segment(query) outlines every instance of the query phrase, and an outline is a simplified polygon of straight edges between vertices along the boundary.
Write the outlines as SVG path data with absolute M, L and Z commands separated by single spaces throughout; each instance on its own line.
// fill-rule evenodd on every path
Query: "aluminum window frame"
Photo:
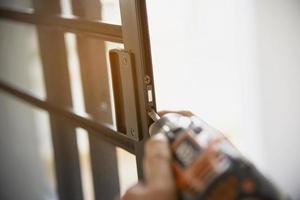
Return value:
M 0 90 L 5 92 L 23 101 L 46 111 L 52 116 L 54 120 L 62 119 L 66 120 L 71 124 L 74 135 L 70 138 L 74 140 L 75 136 L 74 127 L 81 127 L 87 130 L 90 135 L 114 146 L 122 148 L 136 156 L 137 172 L 139 179 L 143 178 L 142 160 L 143 158 L 143 147 L 145 142 L 149 137 L 148 128 L 151 122 L 147 114 L 150 109 L 155 109 L 155 96 L 150 46 L 145 0 L 119 0 L 120 6 L 122 25 L 116 25 L 73 17 L 67 18 L 59 14 L 57 10 L 50 10 L 47 15 L 37 10 L 27 9 L 18 9 L 0 8 L 0 19 L 11 20 L 35 25 L 41 28 L 44 34 L 47 34 L 47 30 L 52 30 L 59 33 L 71 32 L 80 35 L 95 37 L 107 41 L 122 43 L 124 44 L 124 50 L 133 54 L 134 77 L 134 91 L 130 91 L 136 100 L 137 119 L 138 133 L 141 139 L 137 141 L 116 130 L 109 125 L 100 123 L 91 116 L 83 116 L 71 110 L 64 108 L 67 105 L 72 105 L 70 98 L 70 87 L 66 86 L 61 92 L 66 92 L 68 95 L 56 100 L 49 99 L 45 100 L 40 99 L 0 80 Z M 70 183 L 75 180 L 80 182 L 80 171 L 78 161 L 78 153 L 77 147 L 73 145 L 73 149 L 67 156 L 73 157 L 76 166 L 72 166 L 71 172 L 67 172 L 65 158 L 55 158 L 56 163 L 62 165 L 61 169 L 56 169 L 57 174 L 59 196 L 62 199 L 83 199 L 81 183 Z M 104 196 L 108 198 L 113 197 L 114 193 L 105 194 L 106 191 L 102 188 L 95 188 L 96 199 L 100 199 Z M 39 3 L 39 8 L 47 9 L 47 1 L 58 4 L 59 1 L 44 0 Z M 151 84 L 153 97 L 151 104 L 148 101 L 148 92 L 149 84 Z M 71 83 L 68 76 L 61 77 L 67 85 Z M 50 86 L 47 89 L 47 95 L 58 88 Z M 56 148 L 64 148 L 61 143 L 53 146 Z M 119 183 L 112 183 L 107 187 L 114 187 Z M 51 74 L 49 74 L 50 79 L 45 81 L 51 82 Z M 110 165 L 115 165 L 118 163 L 110 163 Z M 58 130 L 52 129 L 52 133 Z M 57 134 L 63 134 L 60 130 Z M 66 59 L 64 54 L 62 60 Z M 60 135 L 56 140 L 60 140 Z M 108 172 L 113 174 L 118 172 Z M 56 92 L 52 93 L 55 97 Z M 42 56 L 46 54 L 42 52 Z M 52 63 L 48 63 L 49 67 Z M 43 66 L 45 69 L 45 62 Z

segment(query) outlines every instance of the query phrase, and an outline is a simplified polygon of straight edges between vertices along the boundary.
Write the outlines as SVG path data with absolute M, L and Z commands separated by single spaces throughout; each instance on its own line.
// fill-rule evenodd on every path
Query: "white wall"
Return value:
M 152 0 L 147 3 L 156 87 L 157 104 L 159 109 L 189 109 L 217 128 L 221 130 L 232 139 L 242 152 L 255 162 L 257 166 L 270 176 L 286 191 L 296 199 L 300 199 L 300 194 L 298 193 L 300 176 L 297 172 L 300 167 L 300 163 L 297 158 L 300 147 L 296 145 L 300 138 L 299 134 L 300 106 L 300 64 L 299 45 L 300 17 L 299 0 L 244 0 L 192 0 L 182 1 L 178 0 L 166 1 Z
M 299 162 L 300 147 L 299 143 L 300 139 L 300 20 L 300 1 L 292 0 L 260 1 L 256 0 L 257 32 L 257 51 L 258 65 L 260 77 L 260 90 L 262 121 L 262 128 L 264 145 L 263 150 L 265 155 L 267 170 L 282 187 L 293 195 L 296 199 L 300 199 L 300 160 Z

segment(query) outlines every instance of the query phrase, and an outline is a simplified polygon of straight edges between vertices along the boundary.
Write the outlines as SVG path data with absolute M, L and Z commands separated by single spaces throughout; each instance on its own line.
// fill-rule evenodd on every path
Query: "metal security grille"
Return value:
M 149 39 L 145 0 L 119 0 L 122 26 L 100 22 L 101 16 L 101 5 L 98 0 L 81 1 L 77 0 L 71 0 L 73 13 L 78 17 L 66 17 L 61 15 L 60 0 L 33 0 L 33 10 L 0 8 L 0 18 L 36 25 L 47 96 L 45 101 L 0 80 L 0 90 L 48 112 L 50 117 L 51 132 L 54 151 L 57 186 L 60 199 L 83 199 L 78 151 L 76 141 L 75 128 L 80 127 L 88 130 L 94 188 L 96 199 L 113 199 L 119 191 L 116 151 L 115 146 L 120 147 L 135 155 L 136 159 L 139 179 L 143 177 L 142 168 L 143 145 L 149 136 L 148 131 L 150 120 L 147 115 L 148 110 L 155 107 L 155 102 Z M 77 38 L 77 48 L 80 65 L 83 93 L 87 116 L 81 115 L 72 110 L 72 102 L 70 82 L 64 36 L 65 32 L 75 33 Z M 114 94 L 114 104 L 110 99 L 107 72 L 104 41 L 110 41 L 124 44 L 124 49 L 111 51 L 110 56 Z M 101 101 L 107 101 L 115 105 L 117 125 L 117 130 L 111 127 L 113 115 L 111 108 L 105 113 L 100 113 L 98 108 Z M 97 42 L 92 38 L 98 38 Z

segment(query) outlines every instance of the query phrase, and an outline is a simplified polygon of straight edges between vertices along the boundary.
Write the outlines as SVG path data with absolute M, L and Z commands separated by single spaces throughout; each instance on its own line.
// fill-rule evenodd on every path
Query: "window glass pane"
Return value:
M 98 20 L 106 23 L 115 24 L 121 24 L 120 10 L 119 5 L 119 0 L 91 0 L 87 1 L 75 0 L 61 0 L 62 9 L 62 13 L 67 16 L 75 16 L 86 19 L 91 20 Z
M 102 13 L 101 18 L 102 16 L 102 21 L 115 24 L 121 24 L 121 20 L 119 4 L 119 0 L 100 0 L 102 7 Z
M 117 48 L 122 48 L 123 44 L 109 42 L 105 42 L 96 38 L 90 37 L 77 36 L 72 33 L 66 33 L 65 38 L 68 64 L 70 76 L 74 110 L 79 114 L 87 113 L 94 117 L 94 120 L 111 124 L 115 124 L 114 119 L 112 89 L 110 77 L 109 60 L 108 53 L 110 49 Z M 41 99 L 46 99 L 45 85 L 42 64 L 40 56 L 39 45 L 37 39 L 37 34 L 35 26 L 22 23 L 13 22 L 4 20 L 0 20 L 0 72 L 0 80 Z M 90 80 L 84 79 L 88 82 L 87 88 L 94 87 L 93 95 L 89 98 L 89 109 L 86 109 L 85 102 L 88 97 L 83 98 L 82 77 L 83 73 Z M 89 70 L 84 73 L 80 67 L 81 65 L 88 66 Z M 81 57 L 82 61 L 78 56 L 78 52 L 90 52 Z M 97 109 L 91 109 L 92 106 Z
M 0 7 L 12 8 L 16 9 L 25 8 L 32 8 L 32 5 L 31 0 L 1 0 L 0 3 Z
M 36 30 L 34 26 L 22 23 L 18 23 L 4 20 L 0 20 L 0 52 L 1 50 L 0 59 L 0 80 L 15 86 L 40 98 L 45 98 L 45 89 L 43 79 L 43 75 L 39 53 Z
M 120 191 L 122 196 L 131 186 L 132 186 L 137 183 L 138 179 L 137 174 L 136 160 L 134 155 L 120 148 L 117 148 L 118 167 L 120 186 Z
M 84 198 L 86 200 L 94 200 L 95 198 L 94 193 L 94 189 L 91 164 L 90 149 L 89 143 L 88 132 L 85 130 L 80 128 L 76 128 L 76 137 L 78 150 L 80 163 L 82 185 Z
M 0 91 L 0 126 L 1 130 L 0 139 L 0 150 L 1 160 L 0 171 L 1 199 L 57 199 L 57 195 L 55 191 L 56 184 L 55 179 L 53 153 L 50 132 L 48 113 L 30 106 L 19 100 Z
M 72 94 L 74 110 L 80 113 L 82 112 L 86 112 L 94 117 L 94 120 L 101 122 L 106 121 L 110 118 L 112 125 L 115 125 L 115 113 L 113 107 L 112 89 L 110 69 L 108 53 L 110 49 L 118 48 L 122 48 L 123 44 L 108 42 L 104 42 L 98 39 L 89 37 L 76 37 L 76 35 L 72 33 L 66 33 L 65 37 L 69 67 Z M 119 172 L 121 195 L 132 185 L 137 182 L 137 172 L 135 156 L 117 147 L 118 170 Z M 79 149 L 81 164 L 81 170 L 84 187 L 85 198 L 93 199 L 92 188 L 93 184 L 90 177 L 91 175 L 90 168 L 89 147 L 88 140 L 84 139 L 86 136 L 86 132 L 82 129 L 77 129 L 77 140 Z M 84 94 L 82 85 L 83 81 L 92 81 L 90 80 L 95 79 L 94 85 L 89 85 L 89 88 L 94 87 L 93 96 L 87 95 L 83 97 Z M 89 112 L 89 106 L 96 107 Z M 89 52 L 87 55 L 82 52 Z M 89 72 L 88 80 L 86 77 Z M 95 65 L 92 67 L 89 65 Z
M 121 24 L 120 10 L 119 5 L 119 0 L 91 0 L 87 1 L 77 0 L 60 0 L 60 12 L 63 16 L 70 17 L 75 16 L 84 18 L 90 20 L 98 20 L 106 23 L 115 24 Z M 28 11 L 27 8 L 34 9 L 33 0 L 0 0 L 0 8 L 5 8 L 12 9 Z
M 91 37 L 77 36 L 72 33 L 66 33 L 65 37 L 71 85 L 73 104 L 73 109 L 78 113 L 89 114 L 93 119 L 93 120 L 111 125 L 115 125 L 114 118 L 115 118 L 114 114 L 110 68 L 109 61 L 109 49 L 122 48 L 123 44 L 109 42 L 105 42 L 96 38 Z

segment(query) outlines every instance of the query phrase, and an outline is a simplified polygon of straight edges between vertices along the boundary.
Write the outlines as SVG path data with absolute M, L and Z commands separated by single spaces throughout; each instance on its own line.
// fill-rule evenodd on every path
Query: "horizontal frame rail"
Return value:
M 34 13 L 33 9 L 14 10 L 0 7 L 0 18 L 5 19 L 12 20 L 20 22 L 33 24 L 38 25 L 53 26 L 51 27 L 59 29 L 65 32 L 70 32 L 78 34 L 82 34 L 95 37 L 98 37 L 104 40 L 115 42 L 122 43 L 123 39 L 122 38 L 122 29 L 120 25 L 115 25 L 101 22 L 97 21 L 92 21 L 81 19 L 77 17 L 67 17 L 60 15 L 43 15 Z
M 0 82 L 0 90 L 1 90 L 30 104 L 54 114 L 58 115 L 66 119 L 77 126 L 89 130 L 89 133 L 101 137 L 108 142 L 119 147 L 123 148 L 129 152 L 134 154 L 134 146 L 135 142 L 131 139 L 122 133 L 115 131 L 108 127 L 104 125 L 94 121 L 86 117 L 81 116 L 68 109 L 60 108 L 46 101 L 41 100 L 15 88 L 1 81 Z

